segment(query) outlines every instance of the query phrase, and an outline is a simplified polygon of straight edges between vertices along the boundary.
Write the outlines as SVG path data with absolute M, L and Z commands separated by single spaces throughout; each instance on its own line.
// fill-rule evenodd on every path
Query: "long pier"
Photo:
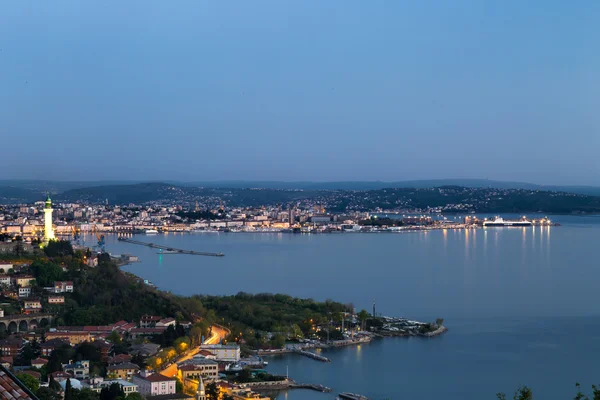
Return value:
M 153 248 L 166 250 L 170 252 L 171 255 L 175 253 L 180 254 L 184 254 L 206 256 L 222 257 L 225 254 L 221 253 L 201 252 L 189 250 L 173 248 L 171 247 L 145 242 L 135 240 L 122 237 L 119 237 L 118 240 L 128 243 L 145 246 Z
M 308 357 L 319 361 L 326 362 L 331 362 L 331 360 L 318 354 L 303 350 L 297 349 L 295 349 L 294 352 Z
M 332 391 L 331 388 L 325 386 L 320 384 L 313 384 L 299 383 L 295 383 L 290 385 L 290 388 L 304 389 L 308 389 L 324 393 L 328 393 Z

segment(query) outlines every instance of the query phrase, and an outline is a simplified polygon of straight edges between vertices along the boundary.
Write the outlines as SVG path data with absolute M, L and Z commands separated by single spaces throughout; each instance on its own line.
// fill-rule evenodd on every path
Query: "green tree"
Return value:
M 88 388 L 84 388 L 76 392 L 76 399 L 79 400 L 99 400 L 100 394 Z
M 370 316 L 368 312 L 364 309 L 360 311 L 357 316 L 359 320 L 361 323 L 361 329 L 364 330 L 366 321 L 369 317 Z
M 208 400 L 218 400 L 220 391 L 218 386 L 217 386 L 215 382 L 211 382 L 206 385 L 205 390 L 206 395 Z
M 526 386 L 522 386 L 517 389 L 513 396 L 513 400 L 532 400 L 533 398 L 531 389 Z M 504 393 L 497 393 L 496 396 L 498 400 L 506 400 L 506 394 Z
M 101 354 L 99 349 L 94 344 L 87 342 L 79 344 L 75 351 L 75 360 L 80 361 L 84 360 L 88 360 L 91 362 L 101 362 Z
M 201 344 L 201 339 L 205 332 L 205 328 L 204 330 L 201 326 L 195 325 L 190 329 L 189 335 L 190 341 L 192 346 L 197 346 Z
M 76 394 L 75 394 L 70 380 L 69 377 L 66 381 L 64 395 L 64 400 L 77 400 L 76 398 Z
M 162 357 L 154 356 L 155 357 L 151 357 L 146 360 L 147 365 L 153 370 L 158 370 L 162 365 L 163 364 Z
M 244 368 L 239 372 L 236 380 L 241 383 L 243 383 L 252 381 L 253 377 L 252 373 L 249 368 Z
M 144 400 L 143 396 L 139 393 L 137 392 L 132 392 L 134 393 L 129 393 L 126 398 L 128 400 Z
M 66 240 L 50 240 L 48 244 L 44 248 L 45 254 L 49 257 L 58 257 L 73 256 L 74 253 L 71 242 Z
M 49 360 L 47 364 L 48 368 L 48 372 L 50 373 L 62 370 L 62 364 L 68 363 L 73 357 L 75 350 L 69 345 L 63 345 L 53 350 L 50 356 Z
M 436 321 L 436 325 L 438 328 L 443 326 L 444 319 L 442 318 L 437 318 Z
M 40 260 L 36 260 L 31 264 L 30 268 L 35 278 L 38 285 L 44 287 L 53 285 L 53 282 L 62 280 L 64 277 L 64 273 L 62 269 L 58 264 L 51 262 L 45 262 Z
M 600 390 L 596 385 L 592 385 L 592 388 L 593 400 L 600 400 Z
M 107 338 L 107 340 L 116 345 L 120 344 L 122 341 L 122 339 L 118 332 L 117 333 L 114 329 L 109 335 Z
M 183 384 L 179 378 L 176 378 L 176 393 L 183 393 L 183 391 L 184 387 Z
M 291 333 L 294 338 L 299 339 L 300 339 L 304 337 L 303 333 L 299 325 L 297 324 L 293 324 L 291 327 Z
M 62 389 L 59 383 L 50 375 L 49 382 L 49 388 L 57 392 L 62 390 Z
M 272 345 L 275 347 L 279 348 L 283 348 L 285 345 L 285 338 L 283 335 L 279 334 L 277 335 L 275 335 L 272 340 Z
M 25 254 L 24 247 L 22 240 L 17 240 L 15 245 L 13 248 L 13 252 L 17 257 L 21 257 Z
M 525 386 L 523 386 L 518 389 L 517 393 L 515 393 L 515 400 L 532 400 L 533 398 L 531 389 Z
M 120 397 L 123 398 L 125 397 L 125 394 L 122 388 L 122 386 L 117 383 L 113 383 L 108 387 L 103 388 L 100 393 L 100 400 L 115 400 Z
M 579 383 L 577 383 L 575 384 L 578 391 L 575 397 L 574 396 L 574 400 L 588 400 L 588 397 L 584 395 L 581 391 L 581 388 Z
M 39 342 L 35 339 L 25 345 L 22 350 L 21 355 L 22 360 L 29 364 L 30 361 L 35 359 L 40 356 L 41 352 L 41 348 Z
M 16 377 L 34 393 L 39 389 L 40 385 L 39 381 L 31 375 L 23 373 L 18 373 L 20 374 L 16 374 Z
M 182 354 L 186 352 L 190 347 L 190 339 L 187 337 L 180 337 L 175 340 L 173 345 L 178 354 Z
M 41 387 L 37 390 L 36 395 L 39 400 L 62 400 L 62 397 L 54 390 L 48 387 Z

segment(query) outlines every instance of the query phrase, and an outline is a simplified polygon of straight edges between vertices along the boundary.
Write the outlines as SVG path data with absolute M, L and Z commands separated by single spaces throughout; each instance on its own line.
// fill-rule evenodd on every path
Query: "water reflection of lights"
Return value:
M 469 240 L 470 230 L 468 229 L 466 230 L 465 231 L 465 259 L 468 260 L 469 252 Z

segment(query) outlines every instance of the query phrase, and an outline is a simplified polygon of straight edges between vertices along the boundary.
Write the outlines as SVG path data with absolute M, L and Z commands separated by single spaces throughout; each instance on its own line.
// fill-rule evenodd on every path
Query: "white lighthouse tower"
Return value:
M 45 203 L 44 212 L 44 243 L 47 244 L 51 240 L 55 240 L 54 232 L 52 224 L 52 214 L 53 212 L 51 199 L 49 195 L 48 196 Z

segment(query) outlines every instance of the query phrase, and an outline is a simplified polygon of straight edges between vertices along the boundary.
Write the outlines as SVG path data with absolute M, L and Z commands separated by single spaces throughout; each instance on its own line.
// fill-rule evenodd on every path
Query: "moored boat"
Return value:
M 527 227 L 532 226 L 532 222 L 524 218 L 520 220 L 505 220 L 501 217 L 497 217 L 492 220 L 486 220 L 482 223 L 484 227 Z

